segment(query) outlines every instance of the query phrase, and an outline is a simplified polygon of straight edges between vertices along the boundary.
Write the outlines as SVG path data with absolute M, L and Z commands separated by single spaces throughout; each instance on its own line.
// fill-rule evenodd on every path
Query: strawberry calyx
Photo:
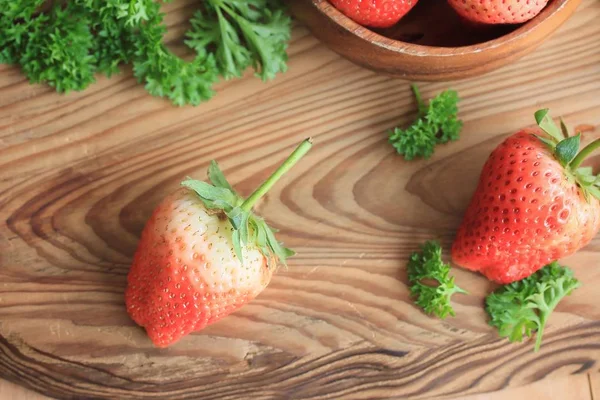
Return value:
M 212 160 L 208 170 L 208 177 L 211 183 L 188 178 L 180 184 L 194 191 L 208 209 L 224 213 L 233 227 L 232 239 L 234 250 L 243 266 L 243 247 L 254 244 L 267 259 L 269 267 L 275 267 L 272 262 L 277 259 L 285 266 L 287 258 L 295 254 L 291 249 L 284 247 L 282 243 L 277 241 L 275 237 L 276 230 L 270 227 L 264 219 L 253 213 L 252 208 L 256 202 L 268 192 L 274 184 L 306 154 L 312 146 L 312 139 L 308 138 L 302 142 L 265 182 L 264 182 L 246 199 L 239 195 L 228 182 L 216 161 Z
M 560 121 L 560 129 L 555 123 L 551 117 L 548 109 L 540 109 L 535 114 L 535 118 L 538 125 L 549 137 L 535 135 L 538 139 L 547 145 L 552 150 L 557 161 L 563 166 L 568 177 L 575 180 L 583 192 L 588 202 L 590 195 L 600 200 L 600 176 L 594 174 L 592 167 L 581 167 L 582 162 L 592 153 L 600 147 L 600 139 L 595 140 L 589 144 L 580 151 L 581 134 L 570 136 L 569 131 L 562 119 Z

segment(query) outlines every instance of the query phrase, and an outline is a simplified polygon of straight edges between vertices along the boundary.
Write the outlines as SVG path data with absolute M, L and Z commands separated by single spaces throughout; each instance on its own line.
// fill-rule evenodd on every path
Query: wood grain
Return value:
M 593 400 L 589 387 L 587 375 L 571 375 L 573 376 L 562 377 L 550 380 L 550 379 L 534 383 L 524 387 L 509 389 L 497 392 L 468 396 L 461 400 L 503 400 L 507 399 L 516 400 L 528 400 L 533 399 L 556 400 L 572 399 L 581 400 Z
M 512 400 L 527 400 L 541 398 L 545 400 L 562 400 L 566 399 L 589 400 L 593 400 L 592 394 L 590 390 L 589 379 L 594 379 L 589 375 L 570 375 L 572 376 L 561 377 L 554 380 L 547 380 L 536 382 L 532 384 L 517 388 L 513 388 L 500 391 L 457 398 L 454 400 L 503 400 L 509 398 Z M 6 381 L 0 380 L 0 399 L 7 400 L 47 400 L 47 397 Z
M 482 26 L 465 23 L 447 3 L 436 0 L 422 0 L 393 27 L 383 30 L 372 30 L 358 24 L 340 12 L 328 0 L 300 0 L 289 2 L 292 11 L 315 35 L 332 49 L 357 64 L 375 71 L 403 78 L 430 81 L 446 81 L 477 76 L 508 64 L 530 53 L 569 18 L 582 0 L 553 0 L 533 19 L 516 27 L 504 26 Z
M 16 68 L 0 66 L 0 367 L 0 377 L 56 398 L 183 399 L 284 398 L 330 399 L 456 397 L 523 385 L 542 379 L 586 372 L 600 361 L 599 269 L 600 241 L 597 237 L 585 250 L 566 260 L 584 284 L 553 313 L 541 353 L 532 353 L 532 343 L 508 344 L 487 325 L 482 303 L 491 286 L 483 277 L 456 270 L 457 281 L 473 295 L 456 298 L 457 317 L 442 321 L 426 317 L 410 302 L 404 270 L 405 260 L 425 239 L 438 238 L 448 248 L 487 155 L 506 135 L 532 122 L 534 110 L 545 105 L 572 125 L 600 126 L 600 3 L 586 0 L 571 20 L 539 50 L 515 64 L 488 75 L 454 84 L 462 96 L 461 115 L 465 122 L 462 140 L 440 148 L 430 161 L 405 162 L 393 152 L 384 132 L 396 124 L 407 124 L 416 114 L 408 83 L 372 73 L 338 57 L 299 26 L 294 29 L 289 72 L 267 85 L 252 77 L 220 84 L 217 97 L 198 108 L 174 108 L 162 100 L 149 97 L 128 72 L 108 80 L 102 78 L 86 92 L 61 97 L 44 86 L 30 86 Z M 142 330 L 129 319 L 122 304 L 125 279 L 139 233 L 152 208 L 187 175 L 203 177 L 210 159 L 217 159 L 234 185 L 246 195 L 307 135 L 315 137 L 316 147 L 265 199 L 259 209 L 281 231 L 280 238 L 299 253 L 287 270 L 281 270 L 264 293 L 240 311 L 168 349 L 154 349 Z M 189 0 L 165 6 L 175 47 L 195 2 Z M 421 85 L 426 97 L 448 87 L 445 83 Z M 598 129 L 585 135 L 589 139 L 600 135 Z
M 591 391 L 592 399 L 595 400 L 600 399 L 600 373 L 593 373 L 588 376 Z
M 47 397 L 35 392 L 29 390 L 25 388 L 9 382 L 8 381 L 0 380 L 0 399 L 5 400 L 47 400 Z

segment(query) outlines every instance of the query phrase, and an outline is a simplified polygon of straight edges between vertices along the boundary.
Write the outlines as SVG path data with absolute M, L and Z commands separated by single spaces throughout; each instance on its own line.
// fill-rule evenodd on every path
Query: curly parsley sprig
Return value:
M 187 34 L 186 44 L 200 53 L 209 49 L 214 53 L 219 70 L 222 76 L 228 79 L 241 76 L 246 69 L 252 66 L 260 78 L 264 80 L 272 80 L 276 74 L 287 70 L 287 57 L 286 53 L 287 43 L 290 39 L 290 17 L 283 12 L 283 7 L 280 0 L 249 0 L 245 1 L 219 0 L 206 0 L 204 8 L 196 12 L 191 20 L 192 28 Z
M 428 241 L 421 246 L 421 252 L 414 252 L 411 256 L 408 265 L 408 275 L 411 294 L 415 299 L 416 304 L 422 308 L 426 314 L 433 314 L 444 320 L 448 316 L 455 316 L 454 310 L 451 304 L 451 297 L 456 293 L 468 294 L 467 292 L 456 285 L 454 281 L 454 277 L 449 275 L 450 269 L 450 265 L 442 262 L 442 250 L 440 244 L 436 241 Z M 427 281 L 434 281 L 438 285 L 432 285 Z
M 419 112 L 416 121 L 406 129 L 396 127 L 388 132 L 390 142 L 399 154 L 403 155 L 407 161 L 419 157 L 427 159 L 431 157 L 437 144 L 447 143 L 458 139 L 463 123 L 457 118 L 459 97 L 456 91 L 447 90 L 434 97 L 427 105 L 423 100 L 417 85 L 411 85 L 418 105 Z
M 134 74 L 140 82 L 144 82 L 146 90 L 154 96 L 169 98 L 174 104 L 179 106 L 187 104 L 197 105 L 213 97 L 213 84 L 218 80 L 218 71 L 213 57 L 205 52 L 198 53 L 192 61 L 186 61 L 172 53 L 162 41 L 167 30 L 163 22 L 164 15 L 160 11 L 158 3 L 150 2 L 143 15 L 132 20 L 133 25 L 138 18 L 143 20 L 133 31 L 136 38 L 134 43 L 133 66 Z
M 572 270 L 553 262 L 529 277 L 519 281 L 501 287 L 486 298 L 486 310 L 490 316 L 490 324 L 498 329 L 500 336 L 508 338 L 512 342 L 520 342 L 526 337 L 532 337 L 536 331 L 536 339 L 534 351 L 538 351 L 541 345 L 545 326 L 550 315 L 561 300 L 580 286 L 580 282 L 575 278 Z
M 212 87 L 220 75 L 226 78 L 241 76 L 248 67 L 252 67 L 263 80 L 273 79 L 277 73 L 286 71 L 287 51 L 292 22 L 285 12 L 285 5 L 279 0 L 207 0 L 193 18 L 191 29 L 187 33 L 187 45 L 196 51 L 196 56 L 189 62 L 172 53 L 164 44 L 166 29 L 160 9 L 160 3 L 153 0 L 71 0 L 67 2 L 56 2 L 48 9 L 43 8 L 44 0 L 0 0 L 0 63 L 19 64 L 31 82 L 44 82 L 56 88 L 58 92 L 81 91 L 95 81 L 95 74 L 100 73 L 110 76 L 118 72 L 121 65 L 132 62 L 135 75 L 152 95 L 169 98 L 175 105 L 196 104 L 211 98 L 214 94 Z

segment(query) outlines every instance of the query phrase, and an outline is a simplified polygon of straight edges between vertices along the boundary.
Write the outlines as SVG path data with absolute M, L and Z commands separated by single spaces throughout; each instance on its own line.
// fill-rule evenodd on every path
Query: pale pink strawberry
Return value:
M 154 211 L 143 231 L 129 274 L 125 297 L 128 312 L 133 320 L 144 328 L 155 345 L 159 347 L 169 346 L 191 332 L 196 331 L 228 315 L 253 299 L 269 284 L 278 260 L 283 262 L 294 253 L 277 242 L 273 231 L 264 220 L 251 211 L 252 207 L 261 196 L 310 149 L 312 142 L 308 139 L 302 143 L 278 169 L 247 199 L 241 198 L 227 181 L 214 161 L 209 169 L 209 177 L 212 184 L 189 179 L 181 183 L 183 187 L 166 197 Z
M 243 267 L 234 250 L 232 240 L 233 229 L 225 214 L 208 211 L 195 192 L 187 188 L 182 188 L 166 198 L 155 210 L 144 230 L 129 273 L 126 300 L 128 312 L 134 321 L 145 328 L 152 341 L 159 347 L 167 346 L 184 336 L 226 316 L 257 296 L 268 285 L 274 270 L 268 267 L 267 259 L 255 246 L 246 246 L 243 250 Z
M 448 0 L 449 4 L 463 17 L 469 21 L 478 23 L 491 24 L 513 24 L 525 22 L 537 16 L 547 4 L 549 0 Z

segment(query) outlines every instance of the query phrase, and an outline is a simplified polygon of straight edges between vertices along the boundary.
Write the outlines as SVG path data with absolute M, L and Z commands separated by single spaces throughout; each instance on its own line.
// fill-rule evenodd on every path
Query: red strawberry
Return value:
M 329 0 L 333 5 L 344 14 L 359 24 L 366 26 L 377 28 L 385 28 L 390 27 L 397 23 L 400 19 L 412 9 L 419 0 Z
M 513 24 L 525 22 L 531 19 L 541 12 L 548 2 L 548 0 L 448 0 L 450 5 L 463 17 L 470 21 L 487 24 Z
M 586 147 L 578 154 L 580 135 L 564 138 L 545 110 L 539 110 L 536 115 L 539 127 L 522 130 L 508 138 L 493 151 L 483 168 L 478 186 L 469 205 L 452 247 L 452 258 L 455 263 L 467 269 L 480 272 L 491 280 L 504 284 L 523 279 L 550 262 L 571 254 L 588 244 L 600 228 L 600 199 L 599 181 L 589 167 L 579 167 L 584 158 L 600 145 L 600 140 L 595 141 Z M 563 134 L 567 135 L 563 124 Z
M 269 190 L 272 185 L 311 148 L 311 140 L 305 140 L 277 171 L 246 200 L 237 195 L 213 161 L 208 171 L 212 184 L 189 179 L 181 183 L 183 187 L 164 199 L 154 211 L 143 231 L 129 274 L 125 296 L 128 313 L 135 322 L 144 327 L 154 344 L 159 347 L 169 346 L 191 332 L 199 330 L 238 309 L 258 295 L 269 283 L 278 259 L 283 262 L 294 253 L 276 241 L 273 231 L 263 220 L 251 212 L 252 205 Z

